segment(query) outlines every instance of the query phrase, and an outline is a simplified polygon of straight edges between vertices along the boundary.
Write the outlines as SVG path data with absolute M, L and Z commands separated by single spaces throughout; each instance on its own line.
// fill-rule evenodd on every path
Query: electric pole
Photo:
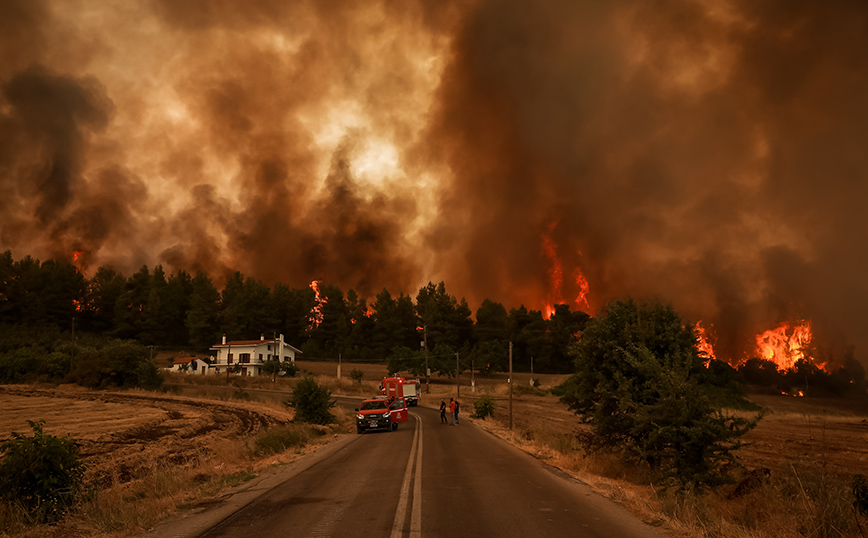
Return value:
M 425 352 L 425 362 L 426 384 L 426 393 L 430 393 L 430 371 L 428 361 L 427 333 L 427 323 L 423 327 L 423 344 Z
M 512 386 L 513 364 L 513 344 L 511 340 L 509 343 L 509 376 L 508 381 L 509 403 L 509 429 L 512 430 L 513 428 L 513 416 L 512 393 Z
M 456 399 L 461 396 L 460 395 L 460 391 L 459 372 L 459 353 L 456 353 Z

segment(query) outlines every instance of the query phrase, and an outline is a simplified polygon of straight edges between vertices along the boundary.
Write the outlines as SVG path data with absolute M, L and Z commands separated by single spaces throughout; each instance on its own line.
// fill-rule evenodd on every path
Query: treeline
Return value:
M 29 256 L 16 261 L 8 250 L 0 258 L 0 321 L 7 335 L 20 335 L 12 339 L 0 336 L 0 353 L 21 344 L 21 328 L 36 328 L 45 337 L 50 334 L 67 343 L 73 330 L 79 339 L 85 336 L 133 342 L 158 349 L 185 349 L 194 354 L 204 354 L 225 335 L 230 340 L 245 340 L 284 334 L 287 342 L 303 351 L 303 358 L 387 363 L 394 369 L 424 374 L 425 349 L 431 373 L 454 376 L 457 361 L 459 370 L 473 369 L 484 374 L 508 368 L 508 342 L 512 341 L 515 370 L 565 374 L 574 370 L 568 348 L 575 334 L 579 334 L 590 317 L 585 313 L 571 311 L 569 305 L 557 305 L 551 319 L 545 319 L 541 312 L 523 307 L 507 310 L 502 304 L 485 299 L 473 316 L 467 301 L 449 294 L 443 282 L 422 287 L 414 298 L 402 293 L 395 296 L 385 289 L 369 300 L 351 289 L 344 293 L 337 285 L 319 284 L 320 304 L 312 287 L 294 288 L 280 282 L 271 287 L 238 271 L 230 276 L 222 290 L 218 290 L 209 274 L 201 272 L 193 275 L 181 270 L 167 275 L 162 266 L 144 267 L 130 277 L 102 266 L 88 279 L 69 262 L 50 260 L 42 262 Z M 319 320 L 311 314 L 319 304 Z M 59 353 L 70 355 L 71 348 Z

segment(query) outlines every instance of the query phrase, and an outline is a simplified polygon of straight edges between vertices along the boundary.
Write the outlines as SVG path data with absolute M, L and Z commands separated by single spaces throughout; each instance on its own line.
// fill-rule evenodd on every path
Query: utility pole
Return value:
M 343 354 L 339 353 L 339 361 L 337 369 L 337 379 L 340 379 L 341 377 L 341 367 L 342 355 Z
M 226 376 L 227 374 L 226 381 L 227 385 L 229 384 L 230 376 L 230 366 L 229 366 L 231 359 L 231 342 L 228 346 L 227 358 L 226 371 Z
M 72 319 L 72 324 L 71 333 L 72 341 L 71 356 L 70 367 L 71 371 L 74 367 L 75 355 L 75 317 L 73 314 Z
M 474 368 L 474 363 L 472 358 L 471 361 L 471 387 L 473 392 L 475 393 L 476 391 L 475 385 Z
M 430 371 L 428 361 L 427 333 L 427 323 L 423 327 L 424 333 L 423 344 L 425 351 L 425 362 L 426 384 L 426 393 L 430 393 Z
M 278 345 L 276 331 L 273 331 L 273 341 L 272 358 L 275 360 L 275 364 L 273 366 L 273 383 L 275 383 L 278 370 L 280 369 L 280 358 L 278 352 Z
M 511 340 L 509 343 L 509 376 L 508 381 L 509 403 L 509 429 L 512 430 L 513 428 L 513 416 L 512 393 L 512 387 L 513 365 L 513 344 Z
M 460 395 L 460 391 L 459 372 L 459 353 L 455 353 L 456 359 L 456 399 L 461 396 Z

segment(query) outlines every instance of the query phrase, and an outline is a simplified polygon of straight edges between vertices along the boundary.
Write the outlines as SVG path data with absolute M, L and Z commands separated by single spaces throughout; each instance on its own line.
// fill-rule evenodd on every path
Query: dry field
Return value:
M 13 432 L 30 433 L 26 420 L 44 420 L 46 433 L 71 436 L 79 442 L 88 468 L 87 480 L 107 491 L 115 491 L 118 504 L 138 501 L 145 483 L 155 483 L 156 470 L 217 486 L 187 489 L 158 505 L 166 513 L 212 498 L 233 482 L 224 480 L 227 475 L 249 473 L 303 454 L 250 459 L 250 441 L 270 428 L 286 424 L 293 414 L 280 403 L 289 397 L 296 379 L 240 378 L 197 377 L 178 374 L 168 376 L 169 393 L 93 391 L 75 387 L 0 386 L 0 439 Z M 703 500 L 702 508 L 666 498 L 644 484 L 648 477 L 640 470 L 627 468 L 608 457 L 583 457 L 572 436 L 579 426 L 574 415 L 553 396 L 529 389 L 529 373 L 515 374 L 515 393 L 512 399 L 513 429 L 509 429 L 509 400 L 505 374 L 486 377 L 461 375 L 458 388 L 453 380 L 434 377 L 423 393 L 422 405 L 436 408 L 441 398 L 460 397 L 465 419 L 473 412 L 473 401 L 484 393 L 495 398 L 495 419 L 473 421 L 548 463 L 561 468 L 634 511 L 637 515 L 677 536 L 763 537 L 768 536 L 824 536 L 811 525 L 798 525 L 780 509 L 770 500 L 766 515 L 751 515 L 765 498 L 771 499 L 780 492 L 762 491 L 733 502 L 723 502 L 736 486 L 728 486 Z M 750 444 L 737 453 L 745 469 L 769 469 L 771 477 L 796 477 L 809 518 L 825 521 L 826 515 L 807 501 L 807 485 L 800 482 L 805 470 L 843 485 L 857 473 L 868 474 L 868 407 L 864 401 L 752 395 L 748 398 L 768 410 L 758 427 L 745 437 Z M 362 396 L 374 394 L 386 370 L 383 364 L 342 364 L 342 379 L 336 379 L 337 363 L 298 362 L 303 371 L 312 374 L 335 395 Z M 78 524 L 77 536 L 131 536 L 165 514 L 140 515 L 138 521 L 117 522 L 104 513 L 87 517 L 110 519 L 102 524 Z M 563 382 L 566 376 L 535 375 L 544 390 Z M 356 367 L 364 373 L 362 384 L 349 380 L 349 372 Z M 723 523 L 709 520 L 711 511 L 722 513 Z M 829 536 L 860 536 L 852 534 L 829 532 Z M 29 536 L 55 536 L 49 532 Z M 742 530 L 756 525 L 759 530 Z

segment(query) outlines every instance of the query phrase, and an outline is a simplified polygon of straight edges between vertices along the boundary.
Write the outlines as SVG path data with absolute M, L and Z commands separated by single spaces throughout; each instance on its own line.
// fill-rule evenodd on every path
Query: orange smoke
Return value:
M 768 330 L 756 336 L 757 352 L 760 358 L 774 362 L 780 371 L 793 369 L 796 362 L 802 359 L 806 359 L 806 349 L 812 341 L 813 336 L 810 321 L 804 321 L 794 325 L 784 322 L 773 329 Z

